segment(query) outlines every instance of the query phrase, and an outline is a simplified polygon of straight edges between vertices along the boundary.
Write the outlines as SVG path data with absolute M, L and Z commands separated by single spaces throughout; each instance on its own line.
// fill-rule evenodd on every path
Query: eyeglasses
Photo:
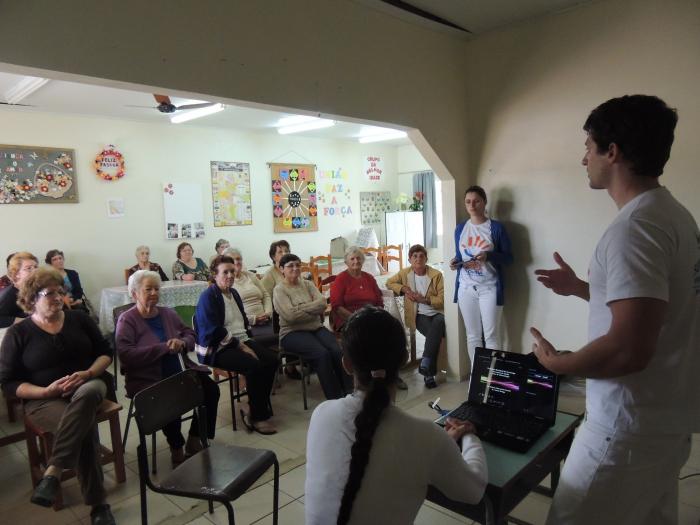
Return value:
M 61 290 L 55 290 L 51 291 L 47 290 L 43 290 L 38 292 L 37 295 L 43 297 L 52 298 L 59 297 L 63 297 L 68 294 L 65 290 L 59 289 Z

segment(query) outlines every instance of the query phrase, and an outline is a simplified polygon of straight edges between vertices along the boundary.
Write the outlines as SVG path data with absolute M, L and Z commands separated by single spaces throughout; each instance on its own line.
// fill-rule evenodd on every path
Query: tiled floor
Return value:
M 313 409 L 323 398 L 315 376 L 309 391 L 309 411 L 303 411 L 300 383 L 285 378 L 273 399 L 278 434 L 265 437 L 255 434 L 248 434 L 239 422 L 239 430 L 235 433 L 231 427 L 231 414 L 227 387 L 223 384 L 219 413 L 216 441 L 233 444 L 271 449 L 277 454 L 284 473 L 280 481 L 280 525 L 298 525 L 304 523 L 304 497 L 306 429 Z M 82 502 L 77 482 L 73 480 L 64 483 L 65 510 L 55 512 L 29 504 L 31 485 L 24 443 L 0 448 L 0 522 L 25 525 L 90 524 L 89 512 Z M 123 525 L 140 523 L 139 486 L 135 452 L 138 432 L 132 427 L 127 445 L 127 481 L 122 485 L 115 483 L 112 466 L 105 468 L 105 480 L 109 500 L 118 523 Z M 227 522 L 225 509 L 218 507 L 213 515 L 208 514 L 206 505 L 195 500 L 157 495 L 149 491 L 148 502 L 150 523 L 206 525 Z M 397 402 L 406 411 L 420 417 L 432 418 L 434 413 L 426 403 L 440 395 L 443 407 L 455 406 L 465 399 L 466 383 L 441 383 L 438 389 L 426 391 L 420 376 L 412 370 L 402 375 L 409 386 L 409 391 L 399 391 Z M 253 489 L 235 502 L 236 522 L 240 524 L 271 524 L 272 482 L 267 482 Z M 680 500 L 680 524 L 685 525 L 700 525 L 700 477 L 681 481 Z M 535 525 L 543 523 L 551 500 L 543 496 L 533 494 L 526 498 L 512 514 Z M 448 525 L 472 522 L 426 502 L 421 509 L 415 523 L 421 525 Z M 691 457 L 681 474 L 700 472 L 700 436 L 695 435 Z M 165 440 L 158 435 L 158 463 L 160 473 L 170 471 L 169 453 Z M 561 409 L 576 410 L 582 406 L 582 399 L 563 395 L 559 403 Z M 21 429 L 18 424 L 9 424 L 3 411 L 0 415 L 0 436 Z M 122 412 L 122 430 L 125 425 L 128 402 L 122 399 L 125 408 Z M 108 444 L 107 426 L 103 424 L 101 430 L 102 439 Z

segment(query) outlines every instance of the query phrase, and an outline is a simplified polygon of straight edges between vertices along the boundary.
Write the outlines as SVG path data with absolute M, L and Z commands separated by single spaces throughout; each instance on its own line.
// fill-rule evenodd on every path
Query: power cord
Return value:
M 679 480 L 680 481 L 697 476 L 700 476 L 700 472 L 696 473 L 695 473 L 684 476 L 678 478 Z

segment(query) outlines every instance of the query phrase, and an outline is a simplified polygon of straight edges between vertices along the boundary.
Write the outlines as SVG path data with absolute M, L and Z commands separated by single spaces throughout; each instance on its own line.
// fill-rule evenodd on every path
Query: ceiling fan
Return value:
M 140 106 L 128 105 L 125 107 L 149 108 L 156 109 L 160 112 L 166 114 L 172 114 L 178 111 L 205 108 L 214 106 L 218 103 L 210 103 L 208 102 L 192 104 L 186 104 L 177 106 L 172 103 L 170 97 L 165 95 L 154 94 L 153 96 L 158 104 L 157 106 Z

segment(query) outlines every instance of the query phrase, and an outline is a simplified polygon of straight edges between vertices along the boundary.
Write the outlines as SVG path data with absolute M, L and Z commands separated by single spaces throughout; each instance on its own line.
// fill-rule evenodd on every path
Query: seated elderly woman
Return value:
M 239 373 L 245 376 L 249 402 L 249 406 L 241 408 L 241 417 L 247 429 L 262 434 L 275 434 L 276 430 L 269 420 L 272 415 L 270 397 L 278 363 L 278 354 L 251 337 L 249 321 L 240 296 L 233 286 L 235 271 L 233 258 L 225 256 L 217 256 L 212 263 L 210 269 L 214 277 L 214 283 L 201 293 L 196 309 L 195 324 L 197 335 L 196 351 L 200 362 L 214 367 Z
M 64 280 L 63 288 L 66 293 L 64 301 L 66 305 L 71 308 L 77 308 L 87 310 L 87 305 L 85 305 L 83 300 L 84 292 L 81 285 L 79 275 L 77 271 L 65 268 L 65 258 L 63 252 L 57 249 L 53 249 L 48 251 L 45 258 L 45 262 L 57 270 Z
M 374 277 L 362 270 L 365 259 L 364 253 L 358 246 L 351 246 L 346 250 L 345 255 L 346 270 L 337 275 L 331 286 L 330 293 L 330 300 L 332 311 L 332 321 L 334 330 L 339 331 L 352 313 L 367 305 L 371 305 L 383 308 L 384 304 L 381 292 Z
M 12 283 L 12 286 L 7 287 L 0 291 L 0 328 L 6 328 L 20 321 L 26 317 L 25 312 L 18 306 L 17 302 L 19 289 L 25 279 L 37 269 L 38 264 L 38 260 L 35 256 L 28 252 L 17 252 L 8 260 L 7 273 L 8 277 Z
M 215 243 L 215 253 L 210 259 L 210 263 L 218 256 L 227 254 L 225 252 L 230 248 L 230 244 L 228 240 L 221 238 Z
M 146 270 L 158 273 L 161 281 L 167 281 L 169 280 L 167 276 L 160 265 L 150 261 L 150 247 L 143 245 L 136 247 L 135 253 L 137 264 L 128 269 L 128 277 L 129 277 L 139 270 Z
M 176 255 L 178 260 L 172 266 L 173 280 L 191 281 L 195 280 L 204 281 L 209 281 L 211 275 L 209 269 L 206 264 L 202 259 L 194 257 L 194 251 L 191 245 L 187 242 L 183 242 L 178 245 Z
M 327 399 L 338 399 L 352 392 L 352 379 L 343 369 L 341 361 L 342 354 L 335 337 L 322 323 L 322 317 L 326 307 L 326 300 L 313 283 L 301 278 L 301 261 L 295 254 L 287 254 L 280 259 L 279 266 L 284 276 L 284 281 L 273 289 L 273 305 L 279 316 L 280 328 L 279 335 L 281 349 L 297 354 L 310 363 L 313 369 L 317 372 L 322 389 Z
M 44 476 L 34 490 L 31 499 L 33 503 L 48 507 L 56 500 L 63 469 L 76 469 L 85 503 L 92 506 L 91 516 L 93 524 L 110 524 L 114 522 L 105 494 L 100 457 L 100 448 L 95 414 L 111 387 L 112 377 L 105 371 L 112 361 L 110 347 L 93 321 L 82 311 L 64 310 L 63 277 L 53 268 L 40 268 L 21 283 L 18 302 L 30 317 L 11 327 L 4 337 L 0 351 L 0 382 L 5 393 L 23 399 L 25 414 L 54 434 L 54 446 Z
M 256 274 L 243 269 L 243 258 L 241 252 L 235 248 L 227 248 L 223 255 L 230 257 L 234 264 L 234 280 L 233 287 L 238 293 L 243 303 L 244 309 L 250 325 L 252 334 L 257 341 L 264 342 L 262 338 L 270 339 L 270 335 L 276 340 L 272 326 L 272 313 L 273 309 L 271 297 L 262 285 Z
M 194 349 L 195 335 L 193 330 L 184 325 L 177 313 L 170 308 L 158 306 L 161 281 L 158 273 L 147 270 L 139 270 L 129 278 L 128 289 L 136 305 L 120 315 L 116 328 L 116 347 L 125 377 L 125 390 L 130 398 L 146 387 L 183 370 L 182 366 L 198 370 L 203 388 L 207 419 L 206 425 L 208 438 L 213 440 L 215 433 L 219 390 L 217 385 L 209 376 L 209 368 L 191 362 L 185 355 Z M 179 418 L 162 428 L 170 448 L 173 467 L 179 464 L 189 455 L 193 455 L 202 448 L 196 415 L 192 420 L 186 443 L 181 431 L 181 422 Z

